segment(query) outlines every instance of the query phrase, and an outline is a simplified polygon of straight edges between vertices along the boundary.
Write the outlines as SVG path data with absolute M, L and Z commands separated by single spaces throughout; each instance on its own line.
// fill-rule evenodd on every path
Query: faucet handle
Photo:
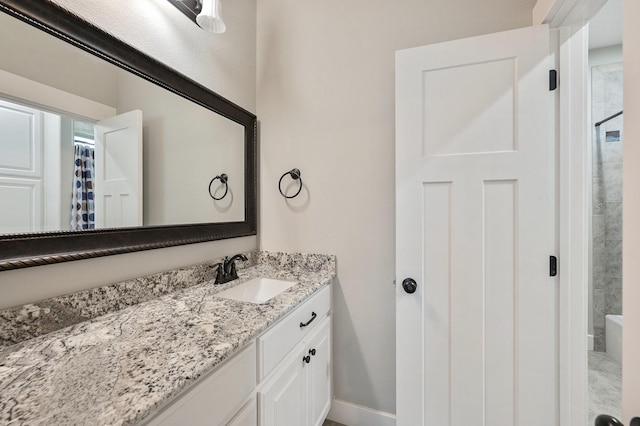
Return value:
M 217 263 L 213 266 L 217 266 L 216 277 L 214 283 L 215 284 L 219 284 L 223 282 L 224 276 L 224 268 L 223 263 Z
M 230 265 L 229 272 L 229 276 L 233 277 L 233 279 L 237 278 L 237 268 L 235 262 L 232 262 Z

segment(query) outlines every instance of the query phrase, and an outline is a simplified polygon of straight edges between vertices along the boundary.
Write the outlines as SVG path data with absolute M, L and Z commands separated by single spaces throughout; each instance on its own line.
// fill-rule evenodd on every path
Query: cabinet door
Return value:
M 254 397 L 228 424 L 226 426 L 257 426 L 257 412 L 256 401 Z
M 180 396 L 149 421 L 147 424 L 151 426 L 180 426 L 184 425 L 197 426 L 225 425 L 229 419 L 235 414 L 246 400 L 254 395 L 256 383 L 256 351 L 255 344 L 251 343 L 247 348 L 235 356 L 209 376 L 203 378 L 184 394 Z
M 305 406 L 306 402 L 305 397 L 303 358 L 305 347 L 301 342 L 282 363 L 271 380 L 264 385 L 258 393 L 259 399 L 259 426 L 298 426 L 305 425 Z
M 310 356 L 310 362 L 304 365 L 306 379 L 307 399 L 307 408 L 308 412 L 307 417 L 309 426 L 321 426 L 329 410 L 331 401 L 331 317 L 329 316 L 322 323 L 318 325 L 318 329 L 310 337 L 306 346 L 306 355 Z

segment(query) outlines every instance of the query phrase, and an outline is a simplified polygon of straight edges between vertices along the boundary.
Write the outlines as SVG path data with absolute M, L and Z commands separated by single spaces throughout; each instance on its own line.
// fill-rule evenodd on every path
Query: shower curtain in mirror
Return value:
M 74 170 L 71 220 L 71 229 L 76 230 L 95 229 L 94 192 L 94 148 L 88 145 L 76 143 L 74 146 Z

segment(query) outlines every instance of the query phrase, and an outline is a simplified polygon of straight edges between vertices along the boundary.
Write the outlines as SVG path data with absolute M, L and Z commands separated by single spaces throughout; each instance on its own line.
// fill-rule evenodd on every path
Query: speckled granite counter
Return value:
M 45 424 L 49 425 L 78 424 L 104 425 L 135 424 L 154 412 L 201 376 L 229 357 L 322 287 L 331 283 L 335 273 L 335 257 L 331 256 L 260 252 L 256 254 L 255 265 L 239 271 L 239 280 L 217 287 L 210 281 L 183 289 L 40 336 L 0 350 L 0 424 Z M 215 297 L 217 293 L 258 276 L 298 281 L 299 283 L 264 304 L 259 305 Z

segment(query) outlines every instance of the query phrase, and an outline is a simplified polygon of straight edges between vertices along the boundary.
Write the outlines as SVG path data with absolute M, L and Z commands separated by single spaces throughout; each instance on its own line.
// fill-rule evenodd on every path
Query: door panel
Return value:
M 300 343 L 287 360 L 283 362 L 280 373 L 274 375 L 274 379 L 258 391 L 259 405 L 259 426 L 298 426 L 306 424 L 305 418 L 306 412 L 306 394 L 304 385 L 303 356 L 305 348 L 304 344 Z
M 2 136 L 0 140 L 0 151 L 3 155 L 0 159 L 0 176 L 20 176 L 40 180 L 42 171 L 42 113 L 35 109 L 7 102 L 0 101 L 0 128 Z
M 43 230 L 43 194 L 42 155 L 42 113 L 38 110 L 8 102 L 0 101 L 0 153 L 0 197 L 4 207 L 0 213 L 0 233 L 10 233 L 37 232 Z
M 514 57 L 505 59 L 473 64 L 466 64 L 440 69 L 424 70 L 422 87 L 424 107 L 423 140 L 426 155 L 442 155 L 465 154 L 477 152 L 489 152 L 512 151 L 517 148 L 513 144 L 518 141 L 514 137 L 514 78 L 516 71 L 516 65 Z M 492 76 L 483 82 L 483 90 L 476 95 L 478 83 L 476 75 Z
M 514 248 L 516 243 L 518 225 L 516 209 L 518 205 L 517 181 L 489 181 L 484 183 L 484 250 L 486 254 L 484 266 L 485 275 L 484 306 L 484 322 L 485 326 L 484 347 L 484 368 L 488 373 L 485 379 L 485 420 L 488 425 L 504 423 L 504 419 L 515 419 L 515 400 L 517 373 L 516 368 L 516 332 L 515 325 L 519 323 L 516 313 L 517 280 L 517 266 Z
M 41 230 L 42 221 L 42 182 L 39 180 L 34 180 L 23 178 L 7 178 L 0 176 L 0 199 L 5 207 L 0 210 L 0 234 L 9 233 L 36 232 Z
M 100 121 L 95 125 L 95 163 L 96 183 L 95 192 L 96 228 L 113 227 L 142 226 L 143 205 L 142 182 L 142 166 L 143 162 L 142 153 L 142 111 L 136 110 Z
M 535 27 L 401 51 L 397 55 L 397 168 L 397 283 L 410 276 L 419 283 L 415 294 L 408 294 L 398 285 L 397 302 L 397 417 L 399 426 L 424 424 L 453 425 L 482 424 L 494 426 L 557 424 L 557 301 L 555 279 L 548 277 L 548 256 L 555 253 L 554 148 L 549 138 L 548 27 Z
M 411 312 L 412 316 L 424 314 L 423 321 L 424 334 L 423 339 L 439 349 L 424 357 L 424 374 L 430 378 L 424 385 L 424 410 L 437 424 L 450 425 L 451 407 L 449 399 L 443 401 L 435 396 L 441 393 L 451 395 L 451 303 L 452 275 L 451 271 L 452 225 L 451 217 L 452 195 L 452 182 L 424 183 L 422 197 L 424 209 L 423 231 L 425 270 L 428 270 L 432 280 L 444 284 L 439 286 L 419 286 L 417 292 L 419 296 L 414 300 L 422 299 L 424 304 L 421 311 Z M 415 375 L 415 379 L 420 379 L 422 375 Z

